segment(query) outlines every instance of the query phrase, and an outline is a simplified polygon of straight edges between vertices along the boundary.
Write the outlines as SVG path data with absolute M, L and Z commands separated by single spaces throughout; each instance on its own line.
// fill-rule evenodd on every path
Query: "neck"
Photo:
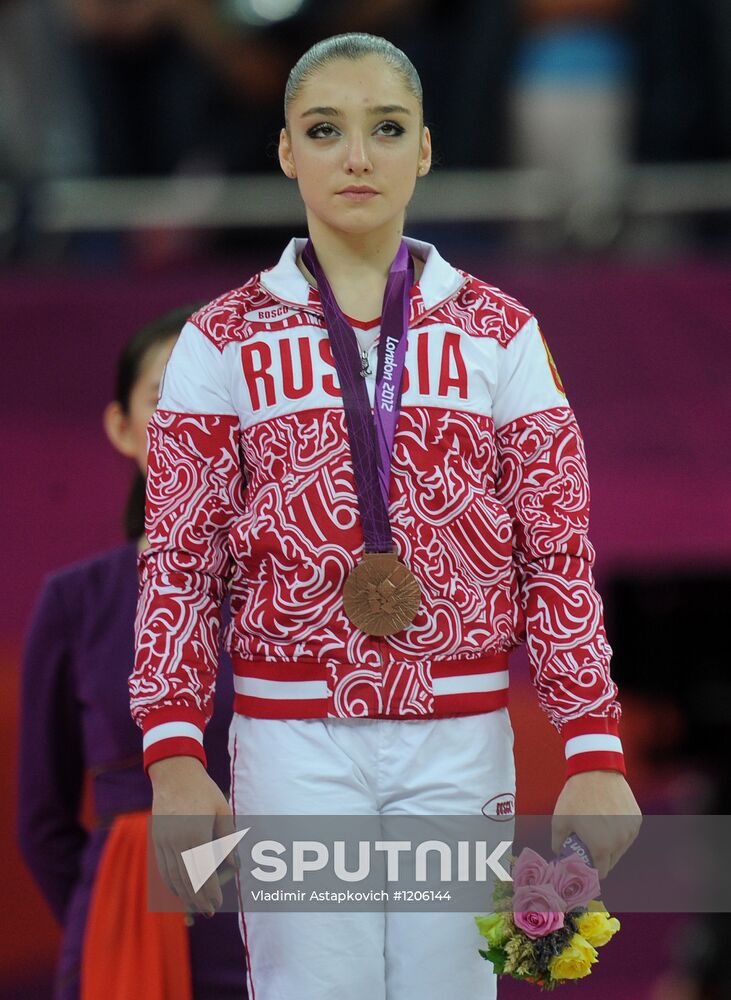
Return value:
M 317 218 L 308 218 L 308 231 L 319 262 L 335 294 L 356 282 L 359 287 L 368 287 L 383 292 L 391 265 L 397 253 L 402 237 L 403 219 L 371 232 L 354 234 L 334 231 L 323 225 Z M 300 261 L 300 267 L 311 282 L 315 283 Z

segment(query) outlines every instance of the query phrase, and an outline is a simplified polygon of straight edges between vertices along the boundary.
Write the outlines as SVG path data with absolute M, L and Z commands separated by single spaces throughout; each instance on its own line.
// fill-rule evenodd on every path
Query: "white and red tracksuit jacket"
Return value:
M 254 717 L 286 718 L 375 716 L 412 719 L 490 711 L 508 703 L 508 651 L 527 638 L 532 678 L 542 707 L 565 740 L 568 774 L 595 769 L 625 770 L 617 726 L 621 711 L 609 670 L 611 651 L 604 632 L 602 603 L 592 577 L 594 551 L 588 539 L 589 492 L 582 436 L 535 318 L 513 298 L 448 264 L 430 244 L 408 240 L 411 252 L 426 261 L 419 282 L 413 286 L 401 409 L 392 458 L 390 517 L 398 554 L 419 580 L 423 600 L 412 624 L 392 637 L 371 637 L 354 628 L 343 612 L 343 585 L 364 551 L 351 456 L 338 381 L 318 293 L 295 266 L 306 240 L 292 239 L 277 265 L 205 306 L 185 325 L 166 367 L 159 404 L 148 429 L 147 533 L 150 546 L 139 557 L 141 585 L 136 624 L 136 663 L 129 681 L 132 715 L 143 730 L 144 764 L 183 753 L 207 762 L 201 740 L 212 709 L 220 626 L 219 607 L 229 586 L 232 618 L 224 640 L 235 668 L 235 710 Z M 367 388 L 373 406 L 376 356 L 373 346 Z

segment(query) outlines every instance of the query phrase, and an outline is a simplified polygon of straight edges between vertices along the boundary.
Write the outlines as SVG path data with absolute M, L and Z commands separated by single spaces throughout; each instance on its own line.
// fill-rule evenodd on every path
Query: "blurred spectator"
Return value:
M 494 168 L 506 166 L 510 157 L 507 139 L 507 93 L 517 22 L 514 0 L 437 0 L 429 6 L 429 17 L 420 16 L 414 27 L 420 29 L 414 36 L 412 27 L 400 41 L 420 70 L 424 91 L 425 114 L 432 129 L 438 165 L 448 168 Z
M 273 123 L 266 112 L 283 85 L 286 62 L 280 57 L 276 46 L 260 30 L 228 26 L 209 0 L 70 0 L 69 17 L 75 29 L 77 56 L 91 116 L 97 174 L 131 176 L 194 170 L 233 170 L 260 169 L 266 166 L 267 128 Z
M 73 75 L 65 58 L 64 42 L 61 27 L 52 4 L 46 0 L 0 0 L 0 150 L 0 175 L 19 181 L 35 179 L 42 176 L 82 172 L 90 164 L 84 119 Z
M 660 161 L 731 158 L 731 4 L 722 0 L 643 0 L 638 5 L 636 24 L 639 53 L 639 108 L 636 137 L 637 154 L 641 160 Z
M 523 34 L 517 48 L 510 103 L 514 157 L 517 166 L 553 168 L 563 179 L 572 200 L 563 235 L 581 246 L 597 247 L 611 242 L 618 233 L 618 180 L 629 157 L 633 83 L 631 46 L 626 17 L 631 0 L 523 0 Z
M 638 51 L 638 111 L 634 142 L 634 158 L 644 162 L 731 160 L 731 4 L 717 0 L 643 0 L 638 5 L 636 24 Z M 714 215 L 647 219 L 642 226 L 636 226 L 633 242 L 645 246 L 654 244 L 726 249 L 731 245 L 731 211 Z
M 29 113 L 33 108 L 44 107 L 40 90 L 41 49 L 37 43 L 42 37 L 42 28 L 39 16 L 40 12 L 38 5 L 24 0 L 1 0 L 0 5 L 0 92 L 3 96 L 0 102 L 0 175 L 33 175 L 39 172 L 43 154 L 42 115 Z
M 76 36 L 78 56 L 92 117 L 97 172 L 104 175 L 166 174 L 182 170 L 231 171 L 263 170 L 272 165 L 282 115 L 280 104 L 289 67 L 306 47 L 319 37 L 351 29 L 390 34 L 432 6 L 423 0 L 378 0 L 366 6 L 355 2 L 269 2 L 261 0 L 66 0 Z

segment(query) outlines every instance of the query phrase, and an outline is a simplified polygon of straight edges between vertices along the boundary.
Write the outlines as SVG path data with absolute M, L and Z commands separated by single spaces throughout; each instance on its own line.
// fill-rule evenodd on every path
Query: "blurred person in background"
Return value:
M 633 102 L 632 50 L 627 20 L 632 0 L 521 0 L 522 33 L 516 49 L 510 100 L 510 115 L 514 164 L 523 167 L 541 167 L 553 170 L 563 183 L 569 208 L 561 230 L 552 234 L 522 227 L 521 234 L 537 247 L 568 244 L 595 249 L 613 242 L 620 230 L 619 201 L 623 167 L 629 161 Z
M 18 794 L 18 837 L 21 854 L 64 932 L 53 991 L 56 1000 L 126 1000 L 138 996 L 150 1000 L 219 1000 L 245 997 L 244 954 L 235 912 L 222 912 L 210 921 L 181 914 L 147 912 L 147 825 L 152 799 L 150 783 L 143 769 L 139 731 L 129 715 L 127 680 L 134 660 L 133 637 L 138 588 L 137 559 L 147 545 L 144 528 L 147 423 L 156 406 L 164 366 L 190 309 L 178 309 L 161 317 L 138 332 L 124 348 L 118 363 L 115 398 L 104 411 L 104 427 L 113 446 L 138 466 L 125 513 L 126 544 L 47 576 L 37 603 L 25 645 L 22 666 Z M 206 734 L 206 749 L 215 779 L 226 792 L 230 783 L 227 739 L 233 693 L 231 662 L 222 653 L 211 723 Z M 97 827 L 89 833 L 79 820 L 86 771 L 91 779 Z
M 0 177 L 25 177 L 38 176 L 42 171 L 44 136 L 44 121 L 47 107 L 42 95 L 42 67 L 45 50 L 40 4 L 31 0 L 0 0 Z
M 286 60 L 281 57 L 278 41 L 262 26 L 254 26 L 226 16 L 224 6 L 209 0 L 67 0 L 67 16 L 75 34 L 77 59 L 91 116 L 96 173 L 105 176 L 140 176 L 202 171 L 217 172 L 263 169 L 268 164 L 262 130 L 267 130 L 267 106 L 274 101 L 286 73 Z
M 644 0 L 637 4 L 636 18 L 638 57 L 639 108 L 637 117 L 636 142 L 638 157 L 643 161 L 669 161 L 731 159 L 731 4 L 714 0 L 694 0 L 693 4 L 678 0 Z
M 90 152 L 84 107 L 65 45 L 63 27 L 53 0 L 0 0 L 0 259 L 21 256 L 35 249 L 31 214 L 33 194 L 38 183 L 50 178 L 88 172 L 90 165 Z
M 76 37 L 77 51 L 91 114 L 97 173 L 104 175 L 162 175 L 178 172 L 240 172 L 264 170 L 273 164 L 278 118 L 278 103 L 291 63 L 304 43 L 347 24 L 362 26 L 363 30 L 396 28 L 410 24 L 432 4 L 431 0 L 377 0 L 365 6 L 358 1 L 302 0 L 75 0 L 64 0 Z
M 90 166 L 84 109 L 80 102 L 77 81 L 68 63 L 63 29 L 54 0 L 0 0 L 0 175 L 17 182 L 33 181 L 43 177 L 84 172 Z
M 637 4 L 635 27 L 637 50 L 637 112 L 633 137 L 634 156 L 641 163 L 706 162 L 731 160 L 731 2 L 715 0 L 644 0 Z M 634 236 L 633 244 L 660 249 L 702 246 L 726 251 L 731 245 L 731 211 L 712 215 L 677 214 L 667 218 L 658 217 L 643 219 Z

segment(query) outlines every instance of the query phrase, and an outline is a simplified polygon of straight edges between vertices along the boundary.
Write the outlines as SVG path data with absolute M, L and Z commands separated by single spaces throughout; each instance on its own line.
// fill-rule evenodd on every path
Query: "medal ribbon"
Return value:
M 394 548 L 388 511 L 392 448 L 400 409 L 402 382 L 406 355 L 411 286 L 413 282 L 414 268 L 406 242 L 402 240 L 389 272 L 384 296 L 378 352 L 374 411 L 372 412 L 364 379 L 361 375 L 359 346 L 354 332 L 341 310 L 316 256 L 312 241 L 308 240 L 302 256 L 303 262 L 316 278 L 341 390 L 355 478 L 366 552 L 392 552 Z

